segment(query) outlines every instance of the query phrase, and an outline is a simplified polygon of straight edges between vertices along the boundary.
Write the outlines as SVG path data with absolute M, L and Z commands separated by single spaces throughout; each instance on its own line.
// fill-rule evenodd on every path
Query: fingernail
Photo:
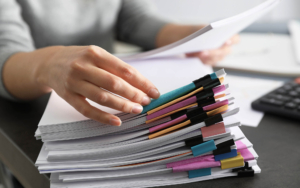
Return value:
M 132 113 L 137 114 L 141 113 L 143 109 L 144 108 L 140 105 L 135 105 L 134 107 L 133 105 L 132 112 Z
M 148 94 L 150 97 L 155 99 L 159 97 L 160 95 L 159 91 L 156 89 L 154 88 L 150 90 Z
M 205 50 L 206 51 L 202 51 L 201 55 L 204 56 L 208 56 L 209 55 L 209 51 Z
M 117 118 L 112 118 L 109 120 L 109 124 L 115 126 L 121 126 L 121 121 Z
M 148 96 L 144 96 L 142 101 L 142 105 L 148 105 L 151 101 L 149 97 Z

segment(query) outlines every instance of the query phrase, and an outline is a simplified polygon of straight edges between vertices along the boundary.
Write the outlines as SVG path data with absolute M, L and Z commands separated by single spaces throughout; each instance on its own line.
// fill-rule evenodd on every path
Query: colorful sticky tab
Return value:
M 215 155 L 215 161 L 219 161 L 224 159 L 231 158 L 237 156 L 237 150 L 236 149 L 232 149 L 231 152 L 226 153 L 217 155 Z
M 203 168 L 205 169 L 200 169 L 188 171 L 188 174 L 189 178 L 194 178 L 198 177 L 211 175 L 211 168 Z
M 244 166 L 244 160 L 240 153 L 238 151 L 238 155 L 235 157 L 230 158 L 221 160 L 221 169 L 225 169 L 232 168 L 240 167 Z
M 152 100 L 150 104 L 146 106 L 143 107 L 143 109 L 142 113 L 146 113 L 146 112 L 155 108 L 170 101 L 179 97 L 191 91 L 196 87 L 194 83 L 191 83 L 187 85 L 169 92 L 162 95 L 157 99 Z
M 201 130 L 203 137 L 204 138 L 220 134 L 225 133 L 226 133 L 225 127 L 223 122 L 222 122 L 206 127 L 202 127 Z
M 215 144 L 214 141 L 215 140 L 212 140 L 205 142 L 201 144 L 191 147 L 192 152 L 194 156 L 198 156 L 202 154 L 206 153 L 210 151 L 212 151 L 216 149 L 217 149 Z

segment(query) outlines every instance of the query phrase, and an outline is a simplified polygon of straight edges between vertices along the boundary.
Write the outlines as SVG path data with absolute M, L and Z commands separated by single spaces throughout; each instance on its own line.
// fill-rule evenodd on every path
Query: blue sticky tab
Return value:
M 146 106 L 143 107 L 143 111 L 140 113 L 145 113 L 168 102 L 173 100 L 191 91 L 196 87 L 194 83 L 193 82 L 187 85 L 169 92 L 162 95 L 157 99 L 152 100 L 150 104 Z
M 189 178 L 194 178 L 198 177 L 211 175 L 211 168 L 203 168 L 205 169 L 200 169 L 188 171 L 188 174 Z
M 224 159 L 231 158 L 237 156 L 237 150 L 236 149 L 232 149 L 231 152 L 226 153 L 217 155 L 215 155 L 215 161 L 219 161 Z
M 212 151 L 216 149 L 217 149 L 215 145 L 214 140 L 210 140 L 210 141 L 205 142 L 195 146 L 191 147 L 192 152 L 195 157 L 210 151 Z
M 210 74 L 211 79 L 213 80 L 218 78 L 216 74 L 215 73 L 211 73 L 213 74 Z

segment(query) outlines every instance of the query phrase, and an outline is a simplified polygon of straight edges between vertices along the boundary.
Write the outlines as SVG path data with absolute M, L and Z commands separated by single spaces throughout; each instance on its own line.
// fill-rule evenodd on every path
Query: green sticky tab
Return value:
M 142 113 L 144 113 L 148 112 L 148 111 L 158 107 L 177 98 L 182 96 L 187 93 L 191 91 L 196 87 L 194 83 L 191 83 L 187 85 L 169 92 L 162 95 L 157 99 L 152 100 L 150 104 L 146 106 L 143 107 L 143 109 Z
M 188 174 L 189 178 L 194 178 L 198 177 L 211 175 L 211 168 L 205 168 L 203 169 L 199 169 L 188 171 Z

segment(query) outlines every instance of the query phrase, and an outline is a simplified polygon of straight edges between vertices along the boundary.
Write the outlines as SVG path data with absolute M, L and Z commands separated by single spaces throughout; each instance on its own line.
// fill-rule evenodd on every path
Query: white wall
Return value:
M 220 18 L 231 16 L 244 11 L 266 0 L 152 0 L 155 4 L 157 8 L 160 15 L 172 21 L 179 23 L 191 24 L 195 24 L 211 22 Z M 270 13 L 259 21 L 286 21 L 290 19 L 295 18 L 300 19 L 300 0 L 281 0 L 280 4 Z

